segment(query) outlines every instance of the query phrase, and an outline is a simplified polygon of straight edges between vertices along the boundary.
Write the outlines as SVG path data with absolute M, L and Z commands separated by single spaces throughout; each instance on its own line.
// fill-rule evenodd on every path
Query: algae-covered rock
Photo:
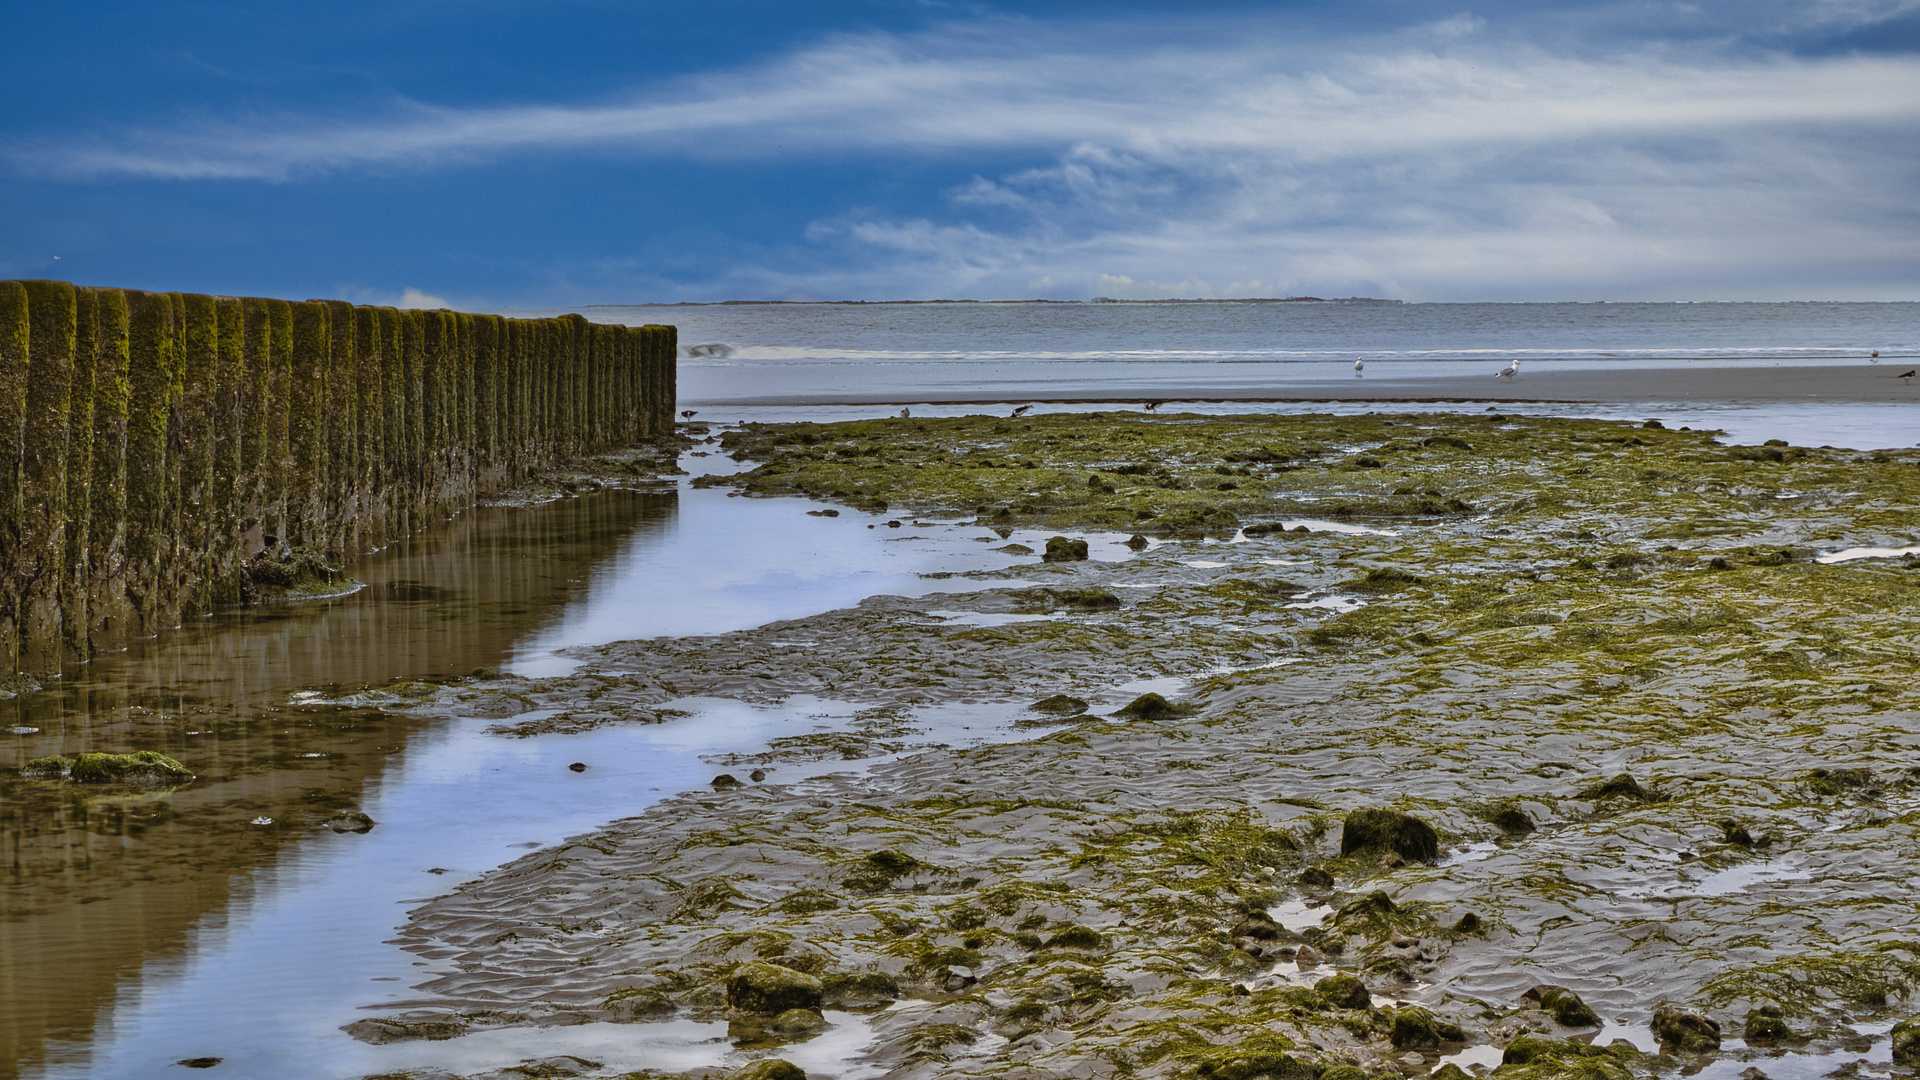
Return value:
M 900 987 L 894 978 L 883 973 L 868 972 L 853 974 L 829 974 L 820 976 L 824 989 L 823 1004 L 840 1008 L 866 1008 L 886 1004 L 898 999 L 901 993 Z
M 1488 805 L 1482 813 L 1483 819 L 1510 835 L 1521 835 L 1535 831 L 1537 825 L 1514 800 L 1500 800 Z
M 1436 1016 L 1426 1009 L 1414 1006 L 1394 1011 L 1389 1033 L 1389 1040 L 1393 1047 L 1401 1050 L 1434 1048 L 1445 1042 L 1459 1042 L 1465 1039 L 1464 1031 L 1457 1025 Z
M 1063 536 L 1054 536 L 1045 541 L 1045 550 L 1042 556 L 1043 561 L 1050 563 L 1074 561 L 1086 561 L 1089 557 L 1089 546 L 1085 540 L 1068 538 Z
M 1204 1061 L 1197 1068 L 1198 1075 L 1209 1080 L 1315 1080 L 1319 1073 L 1313 1066 L 1285 1052 L 1250 1050 Z
M 335 814 L 325 822 L 326 827 L 337 833 L 349 833 L 364 834 L 371 831 L 377 823 L 369 815 L 359 811 L 344 810 Z
M 1478 934 L 1483 930 L 1484 924 L 1479 915 L 1471 911 L 1463 914 L 1455 923 L 1452 928 L 1456 932 L 1466 934 Z
M 459 1018 L 427 1019 L 408 1021 L 391 1018 L 379 1018 L 356 1021 L 340 1029 L 359 1041 L 375 1045 L 414 1040 L 445 1041 L 465 1034 L 470 1026 L 468 1022 Z
M 1785 1022 L 1783 1010 L 1777 1004 L 1766 1003 L 1751 1009 L 1746 1015 L 1743 1030 L 1743 1040 L 1752 1045 L 1770 1045 L 1792 1039 L 1792 1032 Z
M 806 1080 L 806 1073 L 801 1068 L 782 1059 L 775 1058 L 754 1062 L 730 1074 L 729 1080 Z
M 817 1010 L 801 1008 L 794 1008 L 780 1012 L 766 1024 L 767 1029 L 781 1035 L 790 1037 L 815 1035 L 825 1030 L 828 1025 L 822 1014 Z
M 54 780 L 66 778 L 69 774 L 73 761 L 63 756 L 56 755 L 30 759 L 20 768 L 20 773 L 23 778 L 41 780 Z
M 1505 1048 L 1497 1075 L 1504 1077 L 1546 1078 L 1588 1080 L 1631 1080 L 1633 1073 L 1618 1058 L 1613 1050 L 1583 1043 L 1522 1034 Z
M 1646 789 L 1630 774 L 1623 773 L 1615 777 L 1591 785 L 1578 792 L 1581 798 L 1599 801 L 1614 799 L 1641 802 L 1656 801 L 1657 796 Z
M 1355 810 L 1345 818 L 1341 841 L 1341 855 L 1396 853 L 1409 861 L 1432 862 L 1439 856 L 1438 835 L 1429 825 L 1410 815 L 1397 811 L 1379 808 Z
M 658 990 L 632 987 L 615 991 L 602 1000 L 600 1010 L 602 1018 L 611 1022 L 644 1022 L 662 1019 L 676 1011 L 676 1006 L 666 994 Z
M 1072 716 L 1086 712 L 1090 704 L 1084 700 L 1064 694 L 1056 694 L 1028 705 L 1030 711 L 1051 714 Z
M 820 1009 L 824 994 L 824 986 L 818 978 L 788 968 L 764 962 L 755 961 L 740 965 L 734 970 L 727 983 L 727 1001 L 730 1006 L 744 1012 L 767 1014 L 779 1014 L 791 1009 Z
M 1522 999 L 1534 1003 L 1563 1027 L 1584 1027 L 1599 1026 L 1602 1020 L 1575 992 L 1565 987 L 1541 983 L 1531 988 L 1522 995 Z
M 1402 570 L 1391 568 L 1374 568 L 1360 578 L 1346 582 L 1343 587 L 1347 590 L 1368 593 L 1383 593 L 1394 592 L 1414 586 L 1427 584 L 1426 579 Z
M 1335 1007 L 1347 1009 L 1367 1009 L 1371 1007 L 1371 995 L 1363 981 L 1353 975 L 1339 974 L 1317 980 L 1313 988 Z
M 72 760 L 68 774 L 72 780 L 82 783 L 118 784 L 175 784 L 194 779 L 194 774 L 178 761 L 153 751 L 139 751 L 129 754 L 83 753 Z
M 1187 715 L 1194 711 L 1191 706 L 1173 704 L 1157 693 L 1147 693 L 1140 696 L 1114 713 L 1115 716 L 1124 716 L 1150 720 L 1171 719 Z
M 1085 950 L 1098 949 L 1104 945 L 1106 939 L 1098 932 L 1084 925 L 1074 924 L 1057 933 L 1045 941 L 1046 947 Z
M 1893 1059 L 1900 1063 L 1920 1062 L 1920 1015 L 1902 1020 L 1891 1029 L 1890 1035 Z
M 1428 1074 L 1428 1080 L 1473 1080 L 1473 1076 L 1455 1064 L 1449 1063 Z M 1324 1074 L 1321 1080 L 1326 1080 Z
M 1663 1003 L 1656 1008 L 1650 1023 L 1650 1031 L 1661 1044 L 1691 1053 L 1699 1053 L 1718 1049 L 1721 1041 L 1720 1025 L 1710 1018 L 1672 1003 Z
M 1335 1065 L 1320 1074 L 1320 1080 L 1370 1080 L 1367 1073 L 1356 1065 Z

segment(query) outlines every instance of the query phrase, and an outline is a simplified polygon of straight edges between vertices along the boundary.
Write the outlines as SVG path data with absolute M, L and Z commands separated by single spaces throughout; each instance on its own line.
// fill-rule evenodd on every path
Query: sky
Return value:
M 1920 299 L 1920 0 L 1701 0 L 1695 3 L 1505 0 L 1461 6 L 1398 0 L 956 3 L 933 0 L 706 0 L 699 4 L 584 0 L 338 0 L 326 6 L 271 0 L 106 1 L 12 8 L 0 50 L 0 277 L 55 277 L 93 285 L 471 308 L 753 299 L 934 299 L 1376 296 L 1418 301 Z

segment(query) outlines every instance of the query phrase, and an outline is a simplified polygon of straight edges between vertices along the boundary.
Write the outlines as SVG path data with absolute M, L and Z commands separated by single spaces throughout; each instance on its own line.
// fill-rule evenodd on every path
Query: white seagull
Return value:
M 1363 377 L 1364 360 L 1357 358 L 1354 363 L 1353 369 L 1357 377 Z
M 1506 378 L 1510 379 L 1516 376 L 1519 369 L 1520 361 L 1516 358 L 1511 361 L 1508 368 L 1496 373 L 1496 378 Z

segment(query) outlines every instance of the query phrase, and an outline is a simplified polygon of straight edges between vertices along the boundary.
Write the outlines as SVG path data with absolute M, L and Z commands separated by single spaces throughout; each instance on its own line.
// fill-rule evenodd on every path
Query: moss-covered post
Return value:
M 243 503 L 250 501 L 250 494 L 243 490 L 241 459 L 248 399 L 245 314 L 241 300 L 230 297 L 215 298 L 216 342 L 212 389 L 212 428 L 213 460 L 209 526 L 210 601 L 213 606 L 231 605 L 240 601 L 239 576 L 243 561 Z
M 169 506 L 175 486 L 170 475 L 169 439 L 172 408 L 178 393 L 174 300 L 170 295 L 129 290 L 126 294 L 129 321 L 128 410 L 126 454 L 126 596 L 139 624 L 133 631 L 148 634 L 173 625 L 179 609 L 173 602 L 169 537 L 167 531 Z
M 127 629 L 131 613 L 126 600 L 125 556 L 126 460 L 129 407 L 128 370 L 128 307 L 125 293 L 117 289 L 95 289 L 94 348 L 92 478 L 89 491 L 87 580 L 89 584 L 88 638 L 92 648 L 121 635 Z
M 387 420 L 385 394 L 384 352 L 381 347 L 381 319 L 378 309 L 357 306 L 352 312 L 355 341 L 356 449 L 355 485 L 358 528 L 354 532 L 354 554 L 359 554 L 384 542 L 389 535 L 390 522 L 378 494 Z
M 511 476 L 516 481 L 525 478 L 527 467 L 527 411 L 526 324 L 524 320 L 506 319 L 503 328 L 506 343 L 503 400 L 503 426 L 509 454 Z
M 401 481 L 405 522 L 404 527 L 410 531 L 422 526 L 421 516 L 428 475 L 426 455 L 426 426 L 424 358 L 425 313 L 417 310 L 404 310 L 399 313 L 401 318 L 403 370 L 405 439 L 405 475 Z
M 354 535 L 359 506 L 358 432 L 357 347 L 353 305 L 343 300 L 320 301 L 328 311 L 330 354 L 326 415 L 326 498 L 325 502 L 326 550 L 330 558 L 343 559 L 356 544 Z
M 289 407 L 291 465 L 287 490 L 288 542 L 326 552 L 326 486 L 328 479 L 328 430 L 329 378 L 331 362 L 330 313 L 323 303 L 309 301 L 292 304 L 293 338 Z
M 500 462 L 497 446 L 498 366 L 500 346 L 496 316 L 462 316 L 469 321 L 468 332 L 472 362 L 472 432 L 469 451 L 473 459 L 476 482 L 483 490 L 497 487 L 501 481 Z
M 64 532 L 64 561 L 60 602 L 64 652 L 75 660 L 91 657 L 89 642 L 91 579 L 89 572 L 89 538 L 94 445 L 94 386 L 97 373 L 95 359 L 98 347 L 98 300 L 95 290 L 76 286 L 74 338 L 67 441 L 66 490 L 67 519 Z
M 217 375 L 218 319 L 214 298 L 204 294 L 176 294 L 180 321 L 180 395 L 174 406 L 172 448 L 178 458 L 175 534 L 180 600 L 183 613 L 204 614 L 211 611 L 216 570 L 211 550 L 213 532 L 214 424 L 214 386 Z
M 23 526 L 15 559 L 16 588 L 20 597 L 23 669 L 30 671 L 57 671 L 60 661 L 61 624 L 59 607 L 65 563 L 66 487 L 76 303 L 73 285 L 64 282 L 27 281 L 29 336 L 27 352 L 27 392 L 21 449 L 21 484 L 24 507 Z
M 402 503 L 401 489 L 405 479 L 407 398 L 406 393 L 406 373 L 403 350 L 405 337 L 401 312 L 388 306 L 377 311 L 385 426 L 383 431 L 378 488 L 387 518 L 387 528 L 394 534 L 405 532 L 408 526 Z
M 265 456 L 271 422 L 268 413 L 271 403 L 271 321 L 268 301 L 261 298 L 244 298 L 241 302 L 244 337 L 243 349 L 245 398 L 238 472 L 236 482 L 239 494 L 237 504 L 243 558 L 259 546 L 265 505 Z
M 269 357 L 267 395 L 264 406 L 268 413 L 262 456 L 262 530 L 276 542 L 285 540 L 287 535 L 287 501 L 290 466 L 290 383 L 294 333 L 293 306 L 285 300 L 268 300 Z
M 16 281 L 0 281 L 0 681 L 20 671 L 19 600 L 14 564 L 18 557 L 25 516 L 22 478 L 22 440 L 26 407 L 30 318 L 26 286 Z

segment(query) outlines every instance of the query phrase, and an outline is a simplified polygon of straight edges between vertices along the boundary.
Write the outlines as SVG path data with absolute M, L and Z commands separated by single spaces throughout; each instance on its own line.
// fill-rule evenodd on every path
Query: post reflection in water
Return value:
M 305 708 L 289 703 L 297 690 L 455 677 L 507 663 L 516 642 L 552 622 L 584 591 L 591 571 L 636 537 L 672 523 L 676 494 L 609 491 L 529 509 L 480 508 L 347 568 L 366 588 L 342 599 L 218 614 L 76 669 L 41 692 L 1 702 L 0 771 L 0 1080 L 39 1071 L 94 1039 L 123 982 L 145 969 L 179 961 L 197 927 L 225 918 L 282 859 L 325 833 L 314 826 L 339 809 L 356 807 L 421 725 L 374 709 Z M 172 793 L 101 790 L 20 780 L 18 766 L 35 756 L 154 749 L 183 761 L 200 778 Z

